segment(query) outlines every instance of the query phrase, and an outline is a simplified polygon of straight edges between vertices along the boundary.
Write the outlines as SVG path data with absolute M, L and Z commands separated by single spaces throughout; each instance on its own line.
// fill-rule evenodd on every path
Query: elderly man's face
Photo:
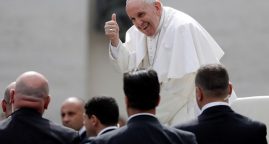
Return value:
M 153 36 L 156 32 L 160 21 L 161 11 L 161 4 L 158 2 L 153 3 L 155 4 L 150 4 L 146 3 L 142 0 L 129 0 L 126 5 L 126 11 L 133 24 L 143 33 L 148 36 Z

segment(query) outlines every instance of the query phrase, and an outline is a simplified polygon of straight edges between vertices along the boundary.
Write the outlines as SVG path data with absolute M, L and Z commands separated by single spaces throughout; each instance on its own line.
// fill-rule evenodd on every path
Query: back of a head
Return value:
M 24 73 L 17 78 L 16 83 L 14 101 L 14 108 L 17 109 L 26 107 L 29 108 L 34 108 L 41 112 L 42 112 L 47 108 L 49 101 L 49 97 L 48 95 L 49 91 L 48 82 L 46 78 L 41 74 L 37 72 L 31 71 Z
M 85 111 L 86 115 L 90 118 L 93 115 L 95 115 L 104 126 L 113 126 L 117 125 L 119 117 L 119 110 L 118 105 L 113 97 L 101 96 L 97 96 L 92 98 L 85 104 Z
M 203 89 L 203 90 L 207 95 L 208 96 L 217 97 L 215 98 L 222 97 L 226 97 L 228 94 L 229 93 L 228 89 L 229 83 L 229 77 L 228 73 L 226 69 L 223 65 L 219 64 L 211 64 L 203 66 L 197 71 L 197 72 L 195 80 L 195 85 Z
M 142 110 L 148 110 L 153 109 L 158 105 L 160 97 L 159 95 L 160 91 L 160 86 L 158 78 L 156 71 L 149 69 L 151 70 L 140 70 L 136 71 L 128 72 L 124 74 L 124 93 L 128 100 L 128 106 L 135 109 Z

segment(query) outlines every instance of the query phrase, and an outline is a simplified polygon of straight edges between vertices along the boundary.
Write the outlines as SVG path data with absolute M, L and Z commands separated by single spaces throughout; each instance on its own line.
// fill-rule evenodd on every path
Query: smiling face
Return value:
M 145 2 L 143 1 L 145 0 L 128 0 L 127 4 L 126 5 L 126 11 L 130 19 L 135 26 L 143 33 L 148 36 L 153 36 L 156 32 L 160 21 L 161 13 L 161 6 L 160 2 L 157 1 L 150 4 Z

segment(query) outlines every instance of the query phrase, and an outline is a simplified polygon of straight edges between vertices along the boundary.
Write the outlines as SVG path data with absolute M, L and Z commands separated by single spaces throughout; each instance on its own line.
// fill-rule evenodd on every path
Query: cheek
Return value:
M 89 126 L 89 124 L 88 120 L 84 120 L 84 122 L 83 122 L 86 128 L 90 127 Z
M 160 20 L 155 18 L 152 22 L 154 26 L 155 29 L 159 28 L 158 27 L 159 21 Z
M 74 115 L 73 118 L 74 119 L 78 120 L 83 118 L 84 117 L 78 114 L 76 115 Z
M 90 121 L 88 120 L 84 120 L 84 124 L 86 128 L 86 129 L 90 129 L 91 125 L 90 126 Z

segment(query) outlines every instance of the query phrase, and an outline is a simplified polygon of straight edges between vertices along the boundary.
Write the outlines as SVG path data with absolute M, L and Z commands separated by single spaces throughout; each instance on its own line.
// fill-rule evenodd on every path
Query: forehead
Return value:
M 79 104 L 77 103 L 67 103 L 63 104 L 63 105 L 61 109 L 62 112 L 74 112 L 79 111 L 84 108 Z
M 126 4 L 126 12 L 129 13 L 136 13 L 145 11 L 145 10 L 149 5 L 150 4 L 146 3 L 142 0 L 129 0 Z

